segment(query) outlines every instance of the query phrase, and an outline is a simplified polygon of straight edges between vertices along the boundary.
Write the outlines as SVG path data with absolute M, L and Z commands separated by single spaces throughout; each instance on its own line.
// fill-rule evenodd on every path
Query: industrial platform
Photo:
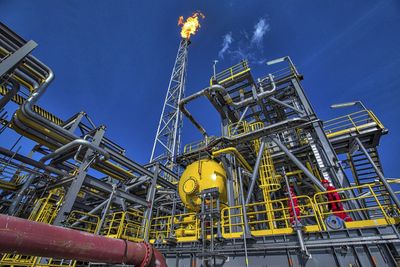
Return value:
M 70 118 L 59 118 L 55 112 L 40 108 L 40 99 L 51 86 L 54 75 L 51 69 L 31 54 L 37 45 L 33 40 L 27 41 L 5 25 L 0 23 L 0 134 L 6 131 L 37 143 L 28 155 L 19 152 L 19 140 L 10 148 L 0 147 L 0 265 L 53 267 L 72 266 L 305 266 L 400 266 L 400 199 L 395 186 L 400 180 L 385 178 L 378 150 L 380 140 L 388 131 L 372 110 L 362 108 L 357 112 L 322 122 L 315 112 L 302 85 L 303 76 L 288 56 L 269 62 L 279 70 L 254 78 L 249 63 L 244 60 L 229 68 L 204 78 L 204 86 L 191 96 L 184 93 L 190 34 L 182 35 L 149 163 L 142 165 L 127 157 L 123 145 L 107 137 L 105 126 L 95 124 L 89 114 L 78 112 Z M 210 136 L 199 119 L 190 112 L 190 103 L 204 97 L 220 116 L 221 132 L 219 136 Z M 181 146 L 182 118 L 199 130 L 201 139 Z M 354 102 L 343 105 L 358 105 Z

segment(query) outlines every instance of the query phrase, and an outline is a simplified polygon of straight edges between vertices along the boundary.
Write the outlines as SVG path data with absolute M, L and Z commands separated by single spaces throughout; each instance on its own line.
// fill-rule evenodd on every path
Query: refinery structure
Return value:
M 149 164 L 141 165 L 125 155 L 124 145 L 108 138 L 106 128 L 95 124 L 89 115 L 79 111 L 71 118 L 59 118 L 54 112 L 40 107 L 40 99 L 51 86 L 54 74 L 46 64 L 31 54 L 38 45 L 32 40 L 28 41 L 0 22 L 0 104 L 1 134 L 6 133 L 21 136 L 11 148 L 0 145 L 0 266 L 38 266 L 43 267 L 80 266 L 354 266 L 398 266 L 400 259 L 400 200 L 394 185 L 398 180 L 385 178 L 378 151 L 379 139 L 388 132 L 379 119 L 359 102 L 345 103 L 337 106 L 362 105 L 360 111 L 322 122 L 315 112 L 302 85 L 303 76 L 288 56 L 267 62 L 275 70 L 258 77 L 253 76 L 248 62 L 244 60 L 223 71 L 214 71 L 192 96 L 184 93 L 191 36 L 198 30 L 203 14 L 195 12 L 190 18 L 178 20 L 182 30 L 178 51 L 166 94 L 152 149 Z M 220 117 L 221 133 L 217 136 L 210 135 L 200 120 L 190 112 L 190 105 L 201 97 L 207 100 Z M 203 139 L 187 144 L 181 144 L 183 118 L 190 127 L 196 127 Z M 37 143 L 27 155 L 19 151 L 21 137 Z

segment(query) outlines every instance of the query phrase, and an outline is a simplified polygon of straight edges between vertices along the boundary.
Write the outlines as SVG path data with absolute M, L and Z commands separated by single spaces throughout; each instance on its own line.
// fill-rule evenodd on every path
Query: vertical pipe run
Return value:
M 282 167 L 282 173 L 284 178 L 288 193 L 288 198 L 289 198 L 293 213 L 293 214 L 295 221 L 295 225 L 294 230 L 295 228 L 298 237 L 299 243 L 301 250 L 308 259 L 311 255 L 309 254 L 304 242 L 302 234 L 301 225 L 297 216 L 296 211 L 293 200 L 289 183 L 284 167 Z

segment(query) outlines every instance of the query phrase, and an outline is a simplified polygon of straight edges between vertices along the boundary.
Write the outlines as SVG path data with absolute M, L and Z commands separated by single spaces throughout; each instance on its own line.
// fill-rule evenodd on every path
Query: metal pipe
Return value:
M 385 187 L 398 208 L 400 209 L 400 201 L 397 197 L 395 192 L 393 190 L 389 184 L 386 180 L 383 174 L 374 162 L 358 137 L 356 137 L 355 140 L 357 143 L 359 147 L 367 158 L 370 163 L 373 167 L 378 176 L 380 181 Z
M 212 152 L 212 156 L 216 157 L 222 154 L 234 154 L 238 160 L 241 165 L 249 171 L 251 171 L 253 170 L 249 163 L 246 160 L 236 148 L 232 147 L 230 147 L 222 149 Z
M 311 256 L 308 252 L 307 247 L 305 246 L 301 228 L 302 228 L 298 217 L 297 214 L 292 195 L 291 190 L 289 183 L 288 178 L 286 174 L 285 169 L 286 168 L 282 167 L 282 173 L 284 177 L 286 186 L 287 188 L 288 195 L 293 213 L 295 225 L 294 228 L 296 231 L 300 247 L 303 254 L 307 259 Z
M 325 189 L 320 182 L 319 179 L 314 176 L 298 159 L 287 149 L 285 145 L 284 145 L 275 137 L 269 137 L 285 154 L 289 157 L 298 168 L 302 170 L 307 177 L 311 179 L 312 182 L 319 188 L 321 192 L 325 192 L 326 191 Z
M 250 203 L 250 202 L 255 185 L 257 180 L 259 171 L 259 167 L 263 154 L 265 147 L 265 140 L 263 137 L 258 153 L 256 161 L 251 178 L 251 180 L 247 195 L 246 201 L 246 205 Z
M 69 150 L 74 147 L 82 145 L 85 146 L 89 147 L 89 148 L 98 152 L 104 156 L 105 158 L 109 158 L 109 154 L 107 152 L 100 148 L 85 140 L 81 139 L 78 139 L 71 142 L 66 145 L 61 147 L 53 152 L 41 158 L 40 163 L 44 163 L 49 159 L 57 156 Z M 14 215 L 16 208 L 16 207 L 20 202 L 26 191 L 35 179 L 35 175 L 31 174 L 25 182 L 14 199 L 13 200 L 8 211 L 9 216 L 10 215 Z
M 110 158 L 110 154 L 108 152 L 86 140 L 82 139 L 77 139 L 57 149 L 53 152 L 49 154 L 46 155 L 40 159 L 40 162 L 44 163 L 48 160 L 52 158 L 54 158 L 66 152 L 75 147 L 80 146 L 85 146 L 97 152 L 103 156 L 103 160 L 106 160 Z
M 100 204 L 96 207 L 87 213 L 88 214 L 88 215 L 86 215 L 85 215 L 78 219 L 70 226 L 72 227 L 77 226 L 81 221 L 85 220 L 90 216 L 87 216 L 90 215 L 94 214 L 104 206 L 108 203 L 109 199 L 104 200 L 101 204 Z
M 145 177 L 143 180 L 135 182 L 134 184 L 130 185 L 125 187 L 125 191 L 128 191 L 140 185 L 141 185 L 146 182 L 150 180 L 148 177 Z
M 301 110 L 296 108 L 296 107 L 290 105 L 273 97 L 270 97 L 269 99 L 276 103 L 293 110 L 294 111 L 301 115 L 304 115 L 305 114 L 304 111 Z
M 64 259 L 71 259 L 89 262 L 98 262 L 114 264 L 129 264 L 138 266 L 167 267 L 164 257 L 148 243 L 135 243 L 128 241 L 95 235 L 71 229 L 40 223 L 6 215 L 0 215 L 0 253 L 8 253 Z
M 60 170 L 50 166 L 46 166 L 46 165 L 40 162 L 34 160 L 30 158 L 26 157 L 2 147 L 0 147 L 0 154 L 7 155 L 5 156 L 12 157 L 21 162 L 49 172 L 64 176 L 68 175 L 69 174 Z
M 270 79 L 272 88 L 270 90 L 264 91 L 262 87 L 261 88 L 262 92 L 257 94 L 254 94 L 254 96 L 250 97 L 238 102 L 236 102 L 230 101 L 232 102 L 227 104 L 234 106 L 236 108 L 238 108 L 249 105 L 249 104 L 258 100 L 260 100 L 274 93 L 276 89 L 276 85 L 272 75 L 270 73 L 269 75 Z
M 191 114 L 185 107 L 185 106 L 188 102 L 198 98 L 201 96 L 204 96 L 206 91 L 209 88 L 206 88 L 190 96 L 183 99 L 179 102 L 179 108 L 183 115 L 185 115 L 192 123 L 201 133 L 204 137 L 208 136 L 205 130 L 194 118 Z

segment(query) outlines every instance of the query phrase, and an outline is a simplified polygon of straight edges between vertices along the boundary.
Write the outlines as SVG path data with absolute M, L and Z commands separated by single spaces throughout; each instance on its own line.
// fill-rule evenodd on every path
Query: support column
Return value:
M 78 170 L 78 173 L 68 190 L 63 203 L 57 215 L 53 224 L 61 226 L 64 222 L 68 216 L 71 211 L 84 181 L 89 168 L 96 158 L 96 157 L 92 150 L 89 147 Z M 105 127 L 101 126 L 97 131 L 94 136 L 92 143 L 98 146 L 103 138 L 105 131 Z
M 159 166 L 160 163 L 156 163 L 154 169 L 154 173 L 152 179 L 151 184 L 148 190 L 146 200 L 149 204 L 144 215 L 144 219 L 143 226 L 145 227 L 144 240 L 147 241 L 149 240 L 149 235 L 151 223 L 153 206 L 154 204 L 154 199 L 156 192 L 157 180 L 160 167 Z

